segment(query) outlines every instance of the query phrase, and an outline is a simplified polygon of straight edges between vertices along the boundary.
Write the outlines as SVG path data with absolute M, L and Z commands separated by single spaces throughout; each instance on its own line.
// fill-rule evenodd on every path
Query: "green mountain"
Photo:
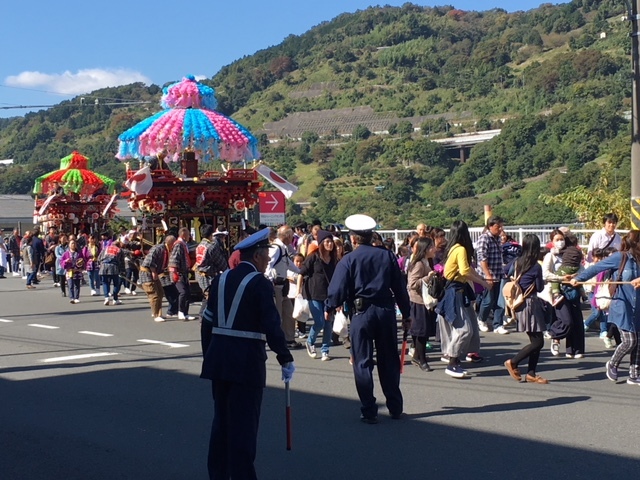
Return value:
M 574 220 L 575 214 L 567 208 L 546 205 L 538 199 L 540 194 L 555 195 L 580 185 L 595 186 L 604 172 L 616 179 L 613 187 L 628 192 L 630 128 L 626 112 L 630 110 L 631 84 L 629 23 L 622 20 L 623 8 L 618 1 L 575 0 L 560 6 L 545 5 L 527 12 L 508 13 L 500 8 L 485 12 L 468 12 L 449 7 L 376 7 L 339 16 L 298 36 L 288 36 L 282 43 L 227 65 L 207 83 L 216 89 L 221 111 L 234 117 L 260 136 L 264 161 L 302 188 L 292 200 L 310 204 L 305 215 L 338 222 L 351 213 L 366 212 L 376 217 L 385 228 L 413 227 L 420 221 L 442 226 L 459 216 L 473 222 L 482 216 L 482 203 L 489 203 L 511 223 L 554 223 Z M 14 158 L 18 164 L 0 175 L 0 193 L 26 193 L 35 177 L 56 167 L 57 159 L 76 149 L 93 158 L 96 171 L 121 179 L 125 172 L 114 158 L 117 134 L 158 109 L 159 87 L 137 84 L 99 91 L 61 104 L 49 110 L 0 121 L 0 158 Z M 502 134 L 473 148 L 467 161 L 462 163 L 432 139 L 501 127 Z M 301 215 L 301 206 L 291 204 L 290 215 Z M 122 105 L 123 101 L 152 103 Z

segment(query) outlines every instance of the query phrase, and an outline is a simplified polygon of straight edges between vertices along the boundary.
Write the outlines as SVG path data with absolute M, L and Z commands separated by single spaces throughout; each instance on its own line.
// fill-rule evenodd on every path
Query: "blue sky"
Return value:
M 160 85 L 180 79 L 187 74 L 208 77 L 215 75 L 221 67 L 263 48 L 278 44 L 289 34 L 302 34 L 315 25 L 331 19 L 344 12 L 352 12 L 377 4 L 370 0 L 295 0 L 227 2 L 216 0 L 193 0 L 186 2 L 159 0 L 95 0 L 91 1 L 65 0 L 54 2 L 49 0 L 13 1 L 7 0 L 2 7 L 2 26 L 0 30 L 0 117 L 23 115 L 30 110 L 1 108 L 18 105 L 50 105 L 99 88 L 141 81 Z M 544 3 L 564 3 L 535 0 L 479 0 L 417 1 L 411 3 L 427 6 L 451 4 L 460 9 L 481 11 L 499 7 L 509 11 L 528 10 Z M 387 0 L 378 4 L 399 6 L 407 2 Z

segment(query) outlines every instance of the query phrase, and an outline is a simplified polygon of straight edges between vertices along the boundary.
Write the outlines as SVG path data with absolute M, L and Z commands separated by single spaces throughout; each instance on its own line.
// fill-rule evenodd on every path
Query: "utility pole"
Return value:
M 631 35 L 632 45 L 633 80 L 632 93 L 632 134 L 631 157 L 631 228 L 640 230 L 640 95 L 640 51 L 639 22 L 640 0 L 632 0 L 632 5 L 630 15 L 630 20 L 632 24 L 632 31 Z M 626 0 L 627 8 L 629 7 L 628 0 Z

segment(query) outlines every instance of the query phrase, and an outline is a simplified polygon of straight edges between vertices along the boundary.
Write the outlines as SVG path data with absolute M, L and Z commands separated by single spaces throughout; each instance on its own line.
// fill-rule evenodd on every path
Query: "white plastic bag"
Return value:
M 340 338 L 344 338 L 348 336 L 348 321 L 343 311 L 339 311 L 335 313 L 333 325 L 333 332 L 337 334 Z
M 293 318 L 298 321 L 302 321 L 306 322 L 311 315 L 309 308 L 308 301 L 301 296 L 303 295 L 297 295 L 294 301 Z

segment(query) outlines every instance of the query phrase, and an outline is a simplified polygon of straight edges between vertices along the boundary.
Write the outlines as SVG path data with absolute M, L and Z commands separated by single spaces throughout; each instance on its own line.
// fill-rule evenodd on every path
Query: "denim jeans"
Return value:
M 486 323 L 492 309 L 494 313 L 493 320 L 493 328 L 494 330 L 503 325 L 504 309 L 503 307 L 499 306 L 498 301 L 501 294 L 500 282 L 493 283 L 493 287 L 489 290 L 484 291 L 478 315 L 478 319 Z
M 95 269 L 97 270 L 91 270 L 87 272 L 88 274 L 90 285 L 91 290 L 99 290 L 101 285 L 100 283 L 100 279 L 99 270 Z
M 600 331 L 601 334 L 607 332 L 607 318 L 604 312 L 592 306 L 591 308 L 591 312 L 588 318 L 584 321 L 585 329 L 591 326 L 596 320 L 599 321 Z M 594 294 L 590 292 L 590 300 L 593 298 Z
M 37 278 L 37 272 L 38 271 L 34 270 L 33 271 L 27 274 L 26 286 L 27 285 L 32 285 L 32 284 Z
M 326 321 L 324 318 L 324 302 L 316 300 L 309 300 L 309 309 L 314 322 L 310 330 L 307 342 L 312 345 L 314 345 L 320 330 L 324 329 L 322 341 L 321 352 L 328 354 L 331 343 L 331 335 L 333 327 L 333 321 Z
M 118 294 L 120 290 L 120 279 L 118 275 L 100 275 L 101 278 L 104 296 L 105 298 L 109 298 L 110 286 L 113 281 L 113 300 L 116 301 L 118 300 Z
M 12 254 L 11 261 L 12 259 L 12 269 L 14 273 L 19 273 L 20 271 L 20 255 L 18 254 Z
M 67 280 L 69 291 L 69 298 L 72 300 L 79 299 L 81 279 L 79 278 L 69 278 Z

